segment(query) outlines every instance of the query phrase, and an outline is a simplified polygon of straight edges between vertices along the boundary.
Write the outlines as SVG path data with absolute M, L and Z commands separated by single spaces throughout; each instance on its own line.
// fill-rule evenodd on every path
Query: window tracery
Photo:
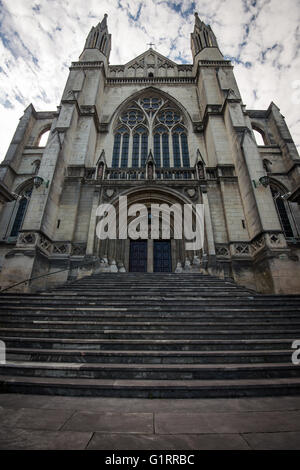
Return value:
M 114 138 L 112 165 L 114 168 L 121 167 L 144 167 L 146 163 L 148 153 L 151 147 L 153 149 L 155 165 L 159 168 L 162 167 L 190 167 L 187 131 L 182 113 L 173 103 L 155 94 L 140 97 L 137 101 L 130 102 L 126 110 L 120 114 L 115 131 Z

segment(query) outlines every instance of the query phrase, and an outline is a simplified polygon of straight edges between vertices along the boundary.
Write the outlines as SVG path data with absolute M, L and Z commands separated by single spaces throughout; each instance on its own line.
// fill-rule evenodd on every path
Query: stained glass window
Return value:
M 163 135 L 162 133 L 162 144 L 163 162 L 163 167 L 170 167 L 169 147 L 169 137 L 168 133 L 164 133 Z
M 147 113 L 147 114 L 151 115 L 155 113 L 158 110 L 162 103 L 162 101 L 160 98 L 152 97 L 149 97 L 141 99 L 140 103 L 143 108 Z
M 142 135 L 141 152 L 141 165 L 142 167 L 145 166 L 147 157 L 148 155 L 148 136 L 146 132 L 145 131 Z
M 173 147 L 174 163 L 174 167 L 180 167 L 181 165 L 180 153 L 179 138 L 179 134 L 174 132 L 172 137 L 173 139 Z
M 155 133 L 154 136 L 154 158 L 156 166 L 159 167 L 161 166 L 161 152 L 160 139 L 160 135 L 159 133 Z
M 131 157 L 132 167 L 136 168 L 145 167 L 149 151 L 148 142 L 150 137 L 150 148 L 152 148 L 155 162 L 157 168 L 170 168 L 170 165 L 177 167 L 190 167 L 190 163 L 187 133 L 181 112 L 166 99 L 150 95 L 131 102 L 128 109 L 120 115 L 119 120 L 124 124 L 116 132 L 114 142 L 112 164 L 113 168 L 128 166 L 129 148 L 132 153 Z M 171 148 L 173 151 L 173 157 L 171 153 Z
M 122 114 L 121 119 L 122 122 L 130 127 L 134 127 L 136 124 L 141 123 L 144 119 L 144 117 L 141 111 L 133 109 L 134 110 L 130 110 Z
M 121 166 L 123 168 L 128 166 L 128 159 L 129 141 L 129 135 L 130 134 L 127 133 L 123 134 L 122 145 Z
M 185 133 L 182 133 L 181 136 L 181 140 L 182 156 L 183 166 L 186 167 L 190 167 L 189 153 L 188 146 L 187 137 Z
M 140 135 L 139 133 L 135 133 L 133 137 L 133 141 L 132 158 L 132 167 L 138 167 L 139 165 L 139 151 L 140 139 Z
M 175 111 L 171 109 L 167 109 L 159 113 L 158 118 L 158 120 L 162 123 L 166 124 L 167 126 L 172 127 L 172 126 L 180 121 L 180 114 Z
M 119 157 L 120 151 L 121 135 L 122 134 L 119 133 L 115 134 L 114 143 L 113 154 L 112 163 L 112 167 L 116 168 L 119 167 Z

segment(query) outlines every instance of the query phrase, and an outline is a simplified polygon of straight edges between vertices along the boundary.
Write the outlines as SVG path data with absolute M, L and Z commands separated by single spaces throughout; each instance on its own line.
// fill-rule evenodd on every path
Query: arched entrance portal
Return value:
M 186 251 L 185 246 L 185 242 L 178 231 L 178 227 L 174 221 L 174 214 L 171 210 L 171 215 L 169 219 L 169 212 L 164 210 L 159 211 L 159 221 L 153 222 L 153 205 L 160 206 L 164 205 L 168 207 L 175 205 L 180 208 L 183 215 L 183 207 L 184 203 L 191 204 L 189 199 L 176 191 L 162 188 L 146 188 L 144 187 L 119 194 L 111 203 L 115 206 L 117 217 L 117 234 L 123 227 L 118 225 L 120 221 L 119 212 L 119 196 L 127 196 L 127 207 L 129 208 L 134 204 L 142 204 L 147 209 L 146 213 L 142 216 L 138 213 L 141 224 L 144 230 L 142 233 L 143 237 L 139 239 L 135 239 L 129 236 L 125 239 L 108 240 L 97 240 L 98 246 L 98 256 L 101 258 L 106 258 L 110 261 L 115 260 L 118 267 L 124 267 L 127 272 L 174 272 L 178 263 L 184 264 L 188 258 L 191 262 L 195 255 L 202 257 L 202 251 Z M 169 228 L 170 226 L 169 234 L 162 229 L 164 223 L 170 221 Z M 127 220 L 127 228 L 135 217 L 128 215 Z M 158 227 L 158 230 L 152 229 Z

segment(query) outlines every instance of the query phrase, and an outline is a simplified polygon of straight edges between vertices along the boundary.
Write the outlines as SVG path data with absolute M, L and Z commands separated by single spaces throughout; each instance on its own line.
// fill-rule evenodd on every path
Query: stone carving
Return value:
M 233 246 L 234 254 L 243 255 L 249 255 L 250 253 L 250 246 L 247 244 L 249 243 L 240 243 L 238 244 L 234 244 Z
M 50 253 L 52 244 L 45 236 L 41 235 L 40 234 L 38 246 L 43 249 L 47 252 Z
M 192 188 L 193 189 L 188 189 L 187 191 L 188 195 L 192 198 L 195 196 L 196 192 L 196 190 Z
M 178 262 L 175 270 L 175 273 L 182 273 L 183 270 L 181 262 Z
M 110 198 L 113 196 L 114 192 L 114 190 L 112 189 L 107 189 L 106 191 L 106 195 L 109 199 Z
M 36 242 L 37 238 L 37 234 L 33 233 L 20 233 L 19 236 L 18 240 L 18 244 L 27 244 L 34 245 Z
M 110 266 L 110 270 L 113 274 L 113 272 L 118 272 L 118 267 L 117 267 L 115 259 L 114 261 L 113 259 Z
M 227 259 L 230 255 L 229 248 L 225 246 L 217 246 L 216 249 L 216 255 L 222 257 L 226 257 Z
M 125 273 L 126 271 L 126 270 L 123 263 L 120 263 L 119 266 L 119 272 L 121 273 Z
M 85 255 L 86 250 L 86 246 L 85 244 L 81 244 L 75 245 L 75 243 L 72 247 L 71 254 L 73 256 L 81 256 Z
M 261 235 L 252 242 L 251 245 L 252 254 L 254 254 L 264 247 L 265 245 L 265 240 L 264 235 Z
M 64 255 L 69 253 L 69 245 L 65 243 L 54 243 L 53 246 L 52 253 L 55 254 L 60 254 Z

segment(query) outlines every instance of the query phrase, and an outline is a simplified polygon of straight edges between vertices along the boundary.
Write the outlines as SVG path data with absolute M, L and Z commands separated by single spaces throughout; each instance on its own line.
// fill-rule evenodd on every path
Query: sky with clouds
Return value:
M 145 51 L 149 42 L 155 43 L 154 49 L 178 63 L 192 63 L 190 37 L 194 24 L 194 12 L 198 11 L 200 18 L 212 27 L 217 37 L 220 48 L 226 59 L 231 59 L 235 67 L 235 74 L 244 102 L 248 109 L 266 109 L 272 100 L 280 107 L 300 152 L 300 0 L 196 0 L 191 2 L 186 0 L 129 0 L 0 0 L 0 161 L 3 159 L 18 122 L 28 104 L 32 103 L 37 110 L 55 110 L 59 104 L 68 73 L 68 66 L 79 57 L 91 27 L 102 20 L 104 13 L 108 13 L 108 24 L 112 39 L 111 64 L 124 64 Z

